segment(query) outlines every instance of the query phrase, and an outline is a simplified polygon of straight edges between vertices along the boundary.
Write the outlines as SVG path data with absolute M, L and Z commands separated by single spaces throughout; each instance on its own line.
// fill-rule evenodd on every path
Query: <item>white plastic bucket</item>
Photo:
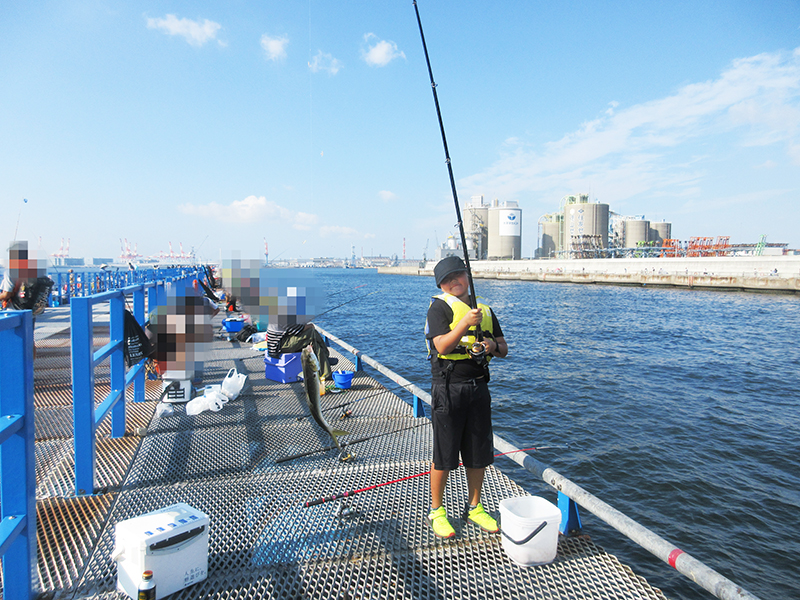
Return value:
M 500 502 L 502 547 L 510 559 L 518 565 L 527 567 L 551 562 L 556 558 L 561 513 L 558 507 L 543 498 L 535 496 L 506 498 Z

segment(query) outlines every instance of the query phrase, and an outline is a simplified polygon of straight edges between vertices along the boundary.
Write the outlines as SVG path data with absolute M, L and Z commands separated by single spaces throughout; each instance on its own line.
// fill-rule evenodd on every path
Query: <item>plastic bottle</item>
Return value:
M 143 573 L 141 581 L 138 588 L 138 600 L 156 600 L 156 585 L 154 580 L 153 582 L 153 573 L 150 569 Z

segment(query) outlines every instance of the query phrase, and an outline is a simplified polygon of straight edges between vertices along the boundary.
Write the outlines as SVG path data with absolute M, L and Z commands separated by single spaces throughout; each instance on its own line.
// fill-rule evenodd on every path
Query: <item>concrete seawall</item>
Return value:
M 510 261 L 471 261 L 474 279 L 491 279 L 610 285 L 650 286 L 775 293 L 800 293 L 800 256 L 787 256 L 626 259 L 528 260 Z M 410 275 L 433 276 L 434 261 L 430 261 L 423 267 L 400 266 L 379 268 L 378 273 Z

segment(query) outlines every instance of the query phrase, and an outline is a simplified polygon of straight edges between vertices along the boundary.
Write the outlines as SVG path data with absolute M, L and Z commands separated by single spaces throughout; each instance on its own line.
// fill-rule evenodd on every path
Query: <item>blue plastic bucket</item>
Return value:
M 332 373 L 334 381 L 337 387 L 341 389 L 347 389 L 351 388 L 354 371 L 343 371 L 339 370 Z
M 234 333 L 242 330 L 245 322 L 241 319 L 224 319 L 222 324 L 226 332 Z

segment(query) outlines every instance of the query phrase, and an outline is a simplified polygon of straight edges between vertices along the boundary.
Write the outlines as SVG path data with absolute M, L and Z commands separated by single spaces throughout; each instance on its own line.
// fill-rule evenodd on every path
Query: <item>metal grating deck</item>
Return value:
M 351 390 L 322 398 L 328 420 L 350 433 L 346 440 L 371 439 L 351 445 L 358 459 L 349 465 L 338 462 L 337 451 L 320 452 L 278 464 L 276 459 L 330 445 L 331 441 L 307 415 L 302 384 L 280 384 L 264 379 L 263 359 L 244 345 L 217 340 L 203 375 L 207 383 L 218 383 L 232 366 L 249 375 L 243 394 L 219 412 L 188 416 L 179 404 L 171 417 L 153 417 L 158 386 L 149 386 L 145 404 L 128 404 L 129 436 L 111 440 L 106 426 L 98 442 L 97 496 L 74 498 L 74 486 L 70 399 L 58 387 L 70 365 L 40 350 L 36 360 L 47 359 L 42 377 L 38 377 L 37 410 L 37 485 L 39 525 L 39 572 L 41 589 L 54 598 L 124 599 L 115 591 L 116 569 L 111 559 L 115 523 L 178 501 L 186 502 L 210 516 L 209 579 L 171 597 L 176 599 L 335 598 L 554 598 L 665 598 L 662 594 L 584 536 L 561 538 L 555 563 L 525 570 L 506 558 L 498 538 L 452 517 L 458 537 L 445 542 L 434 537 L 424 521 L 429 504 L 428 477 L 422 476 L 354 496 L 346 502 L 353 516 L 340 518 L 336 501 L 306 509 L 299 506 L 306 500 L 428 471 L 432 432 L 427 419 L 413 419 L 410 405 L 365 373 L 356 373 Z M 526 493 L 499 470 L 488 468 L 483 499 L 487 510 L 497 512 L 499 499 Z M 445 498 L 451 517 L 458 516 L 467 493 L 464 471 L 452 473 Z M 58 335 L 49 337 L 50 349 L 63 353 Z M 352 363 L 334 351 L 340 361 L 336 368 L 352 369 Z M 133 433 L 140 427 L 148 427 L 143 438 Z M 348 408 L 353 416 L 337 419 Z

